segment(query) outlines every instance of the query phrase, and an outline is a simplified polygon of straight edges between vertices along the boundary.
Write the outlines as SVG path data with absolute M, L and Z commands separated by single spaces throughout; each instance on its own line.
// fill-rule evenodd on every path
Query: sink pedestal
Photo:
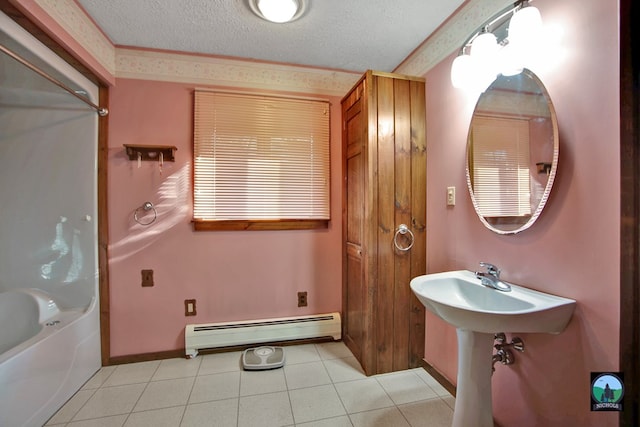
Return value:
M 494 334 L 477 332 L 456 328 L 458 347 L 458 362 L 457 389 L 454 414 L 452 427 L 493 427 L 491 383 L 492 351 L 493 353 Z

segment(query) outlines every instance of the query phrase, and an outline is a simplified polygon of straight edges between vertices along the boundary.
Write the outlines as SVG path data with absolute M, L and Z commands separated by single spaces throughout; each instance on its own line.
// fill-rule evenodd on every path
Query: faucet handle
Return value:
M 478 264 L 482 267 L 486 268 L 488 273 L 496 277 L 496 278 L 500 276 L 500 274 L 501 270 L 496 266 L 490 263 L 485 262 L 481 262 Z

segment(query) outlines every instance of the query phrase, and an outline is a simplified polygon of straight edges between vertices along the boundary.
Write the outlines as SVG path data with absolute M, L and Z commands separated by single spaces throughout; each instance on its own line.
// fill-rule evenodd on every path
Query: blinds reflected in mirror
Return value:
M 469 168 L 471 183 L 479 214 L 487 218 L 498 217 L 520 217 L 532 215 L 531 200 L 531 192 L 529 134 L 529 125 L 528 120 L 497 117 L 475 116 L 472 122 L 470 137 Z

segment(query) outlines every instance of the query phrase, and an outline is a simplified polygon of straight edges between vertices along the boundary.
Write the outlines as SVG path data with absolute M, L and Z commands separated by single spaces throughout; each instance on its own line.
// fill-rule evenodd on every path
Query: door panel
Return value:
M 367 311 L 366 297 L 367 293 L 365 286 L 363 261 L 362 257 L 363 249 L 364 189 L 364 171 L 363 158 L 362 105 L 359 100 L 342 114 L 345 118 L 346 172 L 346 209 L 344 225 L 346 264 L 346 289 L 343 293 L 344 318 L 344 329 L 343 334 L 348 345 L 356 358 L 361 360 L 363 356 L 363 348 L 366 338 L 366 332 L 365 328 Z

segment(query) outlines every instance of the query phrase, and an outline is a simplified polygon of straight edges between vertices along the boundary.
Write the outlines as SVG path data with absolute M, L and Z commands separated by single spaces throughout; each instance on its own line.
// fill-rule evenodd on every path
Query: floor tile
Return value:
M 241 371 L 241 358 L 242 352 L 228 352 L 224 353 L 208 354 L 196 357 L 202 359 L 200 365 L 198 375 L 206 375 L 225 372 Z
M 307 423 L 297 423 L 295 427 L 354 427 L 350 420 L 348 416 L 339 416 L 341 417 L 330 418 L 316 421 L 312 421 Z
M 181 406 L 177 407 L 168 408 L 132 413 L 129 417 L 123 427 L 179 427 L 185 408 L 186 407 Z
M 189 403 L 197 403 L 234 398 L 239 397 L 240 381 L 240 372 L 227 372 L 218 374 L 199 376 L 196 379 L 189 399 Z
M 160 364 L 151 379 L 152 381 L 161 380 L 194 377 L 198 374 L 199 367 L 202 359 L 200 358 L 191 359 L 177 358 L 162 360 Z
M 398 407 L 412 427 L 450 427 L 453 420 L 453 411 L 445 402 L 440 399 L 429 400 L 402 405 Z
M 418 376 L 434 390 L 437 394 L 437 395 L 442 397 L 447 396 L 451 396 L 451 394 L 436 380 L 431 376 L 423 369 L 418 368 L 414 370 Z
M 194 382 L 195 378 L 184 378 L 180 379 L 167 380 L 150 382 L 142 394 L 134 409 L 135 412 L 156 409 L 165 408 L 175 406 L 186 405 Z
M 130 413 L 147 384 L 133 384 L 114 387 L 107 387 L 96 390 L 95 392 L 87 402 L 74 417 L 73 420 L 83 420 L 121 414 Z
M 208 402 L 188 405 L 184 414 L 180 427 L 200 427 L 204 426 L 217 427 L 237 427 L 238 407 L 239 398 L 212 402 Z
M 241 397 L 239 402 L 238 417 L 238 427 L 272 427 L 289 425 L 293 424 L 293 417 L 287 391 L 260 395 Z
M 305 344 L 307 345 L 284 346 L 286 365 L 288 366 L 301 363 L 305 363 L 319 361 L 321 360 L 317 349 L 315 344 Z
M 351 356 L 346 358 L 326 360 L 323 362 L 331 379 L 335 383 L 339 382 L 356 380 L 366 378 L 366 377 L 359 363 L 355 357 Z
M 75 421 L 68 424 L 67 423 L 67 427 L 122 427 L 129 415 L 125 414 L 121 415 L 99 418 L 97 418 L 79 421 Z
M 147 362 L 143 362 L 128 364 L 118 365 L 114 371 L 105 382 L 103 386 L 115 386 L 128 384 L 145 383 L 150 380 L 160 364 L 160 361 L 149 361 Z
M 90 398 L 94 394 L 95 390 L 80 390 L 61 408 L 50 418 L 46 425 L 62 424 L 71 421 L 75 415 Z
M 445 396 L 441 399 L 453 410 L 455 407 L 455 398 L 452 396 Z
M 319 361 L 285 366 L 284 371 L 288 390 L 317 386 L 320 385 L 330 384 L 331 380 L 323 363 Z
M 368 379 L 338 383 L 334 385 L 346 409 L 349 414 L 353 413 L 394 406 L 393 402 L 375 378 L 366 378 Z
M 312 421 L 344 415 L 346 414 L 345 409 L 333 385 L 324 385 L 315 387 L 293 390 L 289 394 L 295 422 L 300 423 Z
M 352 414 L 349 415 L 354 427 L 410 427 L 410 425 L 395 405 L 394 407 L 386 408 Z
M 376 376 L 377 381 L 379 382 L 396 405 L 430 399 L 438 397 L 437 393 L 430 387 L 413 371 L 402 371 Z
M 353 357 L 353 355 L 347 347 L 343 342 L 328 342 L 316 344 L 316 347 L 321 359 L 325 360 L 334 359 L 338 359 L 348 357 Z
M 284 368 L 264 371 L 243 371 L 240 364 L 242 352 L 208 354 L 189 360 L 179 358 L 106 367 L 101 369 L 49 420 L 47 426 L 70 427 L 138 427 L 153 426 L 198 427 L 202 426 L 245 427 L 263 426 L 310 427 L 450 427 L 455 399 L 423 369 L 415 369 L 367 377 L 358 362 L 342 342 L 327 343 L 285 346 L 286 362 Z
M 100 369 L 83 385 L 82 390 L 92 389 L 96 389 L 102 386 L 111 374 L 116 370 L 117 366 L 107 366 Z
M 277 370 L 255 371 L 242 371 L 240 378 L 240 396 L 245 396 L 275 392 L 286 391 L 286 383 L 283 370 L 281 369 L 275 369 Z

